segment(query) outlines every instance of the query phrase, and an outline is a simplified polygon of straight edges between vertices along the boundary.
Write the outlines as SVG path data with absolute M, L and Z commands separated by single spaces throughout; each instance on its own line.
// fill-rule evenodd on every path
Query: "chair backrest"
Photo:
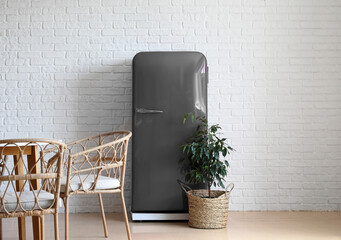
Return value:
M 102 176 L 118 179 L 120 182 L 121 189 L 124 185 L 124 179 L 126 163 L 128 144 L 130 138 L 132 134 L 130 131 L 116 131 L 114 132 L 106 133 L 86 138 L 67 144 L 68 150 L 67 176 L 65 194 L 71 194 L 73 193 L 78 194 L 96 192 L 96 188 L 99 177 Z M 90 181 L 91 186 L 87 185 Z M 79 184 L 71 184 L 76 182 Z
M 8 139 L 6 140 L 0 140 L 0 181 L 1 185 L 0 190 L 0 217 L 14 217 L 30 215 L 36 215 L 40 213 L 52 213 L 57 211 L 59 201 L 60 183 L 62 172 L 62 166 L 66 144 L 56 141 L 45 139 Z

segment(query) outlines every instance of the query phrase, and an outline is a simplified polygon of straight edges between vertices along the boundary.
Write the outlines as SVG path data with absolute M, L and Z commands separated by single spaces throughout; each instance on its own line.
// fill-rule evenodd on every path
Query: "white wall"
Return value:
M 231 210 L 341 210 L 341 92 L 341 0 L 150 0 L 0 0 L 0 138 L 31 137 L 44 137 L 71 140 L 96 133 L 120 129 L 131 129 L 131 60 L 138 51 L 173 50 L 192 50 L 201 51 L 207 56 L 210 68 L 209 99 L 209 118 L 212 123 L 220 123 L 236 150 L 231 159 L 232 170 L 229 179 L 236 183 L 231 202 Z M 81 197 L 70 202 L 72 211 L 97 211 L 97 197 Z M 105 202 L 107 211 L 120 211 L 119 199 L 107 195 Z M 130 165 L 127 180 L 126 202 L 130 203 Z

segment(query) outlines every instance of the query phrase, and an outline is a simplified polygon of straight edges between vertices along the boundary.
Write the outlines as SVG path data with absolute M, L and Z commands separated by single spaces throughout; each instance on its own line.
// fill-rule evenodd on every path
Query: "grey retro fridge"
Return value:
M 195 124 L 183 124 L 183 118 L 186 113 L 193 113 L 197 116 L 207 116 L 207 94 L 208 70 L 206 58 L 202 53 L 196 52 L 140 52 L 133 58 L 133 141 L 132 146 L 133 154 L 132 177 L 132 220 L 183 220 L 187 218 L 188 209 L 186 196 L 177 183 L 177 179 L 184 180 L 184 174 L 182 170 L 182 165 L 178 162 L 182 157 L 181 144 L 185 143 L 186 139 L 193 134 L 196 128 Z

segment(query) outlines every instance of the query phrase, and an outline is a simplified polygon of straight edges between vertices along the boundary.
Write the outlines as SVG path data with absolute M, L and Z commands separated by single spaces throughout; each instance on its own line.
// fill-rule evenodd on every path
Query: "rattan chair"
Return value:
M 2 224 L 2 218 L 18 217 L 20 239 L 25 237 L 25 216 L 33 216 L 33 226 L 34 230 L 39 230 L 33 232 L 35 239 L 40 238 L 44 239 L 44 225 L 43 216 L 46 214 L 54 214 L 54 220 L 55 239 L 59 239 L 58 220 L 58 206 L 63 204 L 59 197 L 60 191 L 60 184 L 64 154 L 66 147 L 64 143 L 46 139 L 12 139 L 8 140 L 0 140 L 0 169 L 1 173 L 0 178 L 0 196 L 1 200 L 0 205 L 0 220 Z
M 128 131 L 118 131 L 90 137 L 67 144 L 68 148 L 68 162 L 65 164 L 67 173 L 65 178 L 61 180 L 61 196 L 64 200 L 65 214 L 65 239 L 69 239 L 69 197 L 73 195 L 96 194 L 98 195 L 101 212 L 102 216 L 104 232 L 105 237 L 108 237 L 108 233 L 101 193 L 120 193 L 124 217 L 128 239 L 131 239 L 128 219 L 125 204 L 123 190 L 124 192 L 124 181 L 128 143 L 132 133 Z

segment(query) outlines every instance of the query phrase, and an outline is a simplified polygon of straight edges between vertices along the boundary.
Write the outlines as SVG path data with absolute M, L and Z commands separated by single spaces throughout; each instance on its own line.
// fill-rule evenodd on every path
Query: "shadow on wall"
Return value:
M 131 130 L 132 112 L 132 83 L 131 60 L 126 60 L 114 61 L 107 63 L 107 66 L 91 67 L 73 67 L 69 70 L 73 72 L 73 78 L 67 79 L 65 93 L 66 103 L 56 103 L 56 109 L 66 109 L 66 122 L 61 124 L 66 124 L 66 135 L 55 136 L 68 142 L 105 132 L 109 132 L 117 130 Z M 70 212 L 99 212 L 98 196 L 93 196 L 77 196 L 70 200 Z M 107 194 L 103 194 L 103 201 L 105 210 L 109 212 L 121 212 L 122 210 L 119 195 Z M 126 171 L 125 188 L 126 201 L 128 210 L 130 209 L 131 169 L 131 149 L 129 145 L 128 150 L 128 162 Z
M 132 94 L 131 67 L 125 63 L 128 61 L 119 61 L 110 66 L 90 68 L 88 73 L 78 73 L 77 86 L 78 92 L 77 101 L 78 105 L 76 110 L 70 111 L 70 115 L 77 120 L 74 124 L 70 125 L 68 131 L 74 131 L 77 135 L 78 138 L 89 136 L 89 134 L 94 134 L 123 129 L 131 130 L 131 120 L 132 114 L 131 110 L 132 102 Z

